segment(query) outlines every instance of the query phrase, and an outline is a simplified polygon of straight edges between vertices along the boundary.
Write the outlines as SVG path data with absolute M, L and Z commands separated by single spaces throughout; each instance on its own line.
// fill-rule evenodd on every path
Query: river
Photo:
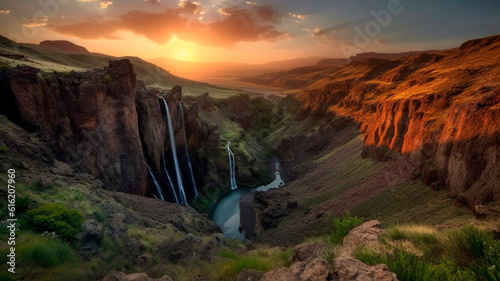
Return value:
M 244 233 L 239 231 L 240 223 L 240 200 L 242 197 L 250 192 L 254 192 L 265 191 L 270 189 L 282 187 L 285 184 L 280 175 L 279 162 L 276 160 L 275 178 L 271 183 L 250 189 L 248 188 L 240 188 L 230 191 L 221 198 L 210 213 L 211 218 L 222 230 L 225 236 L 237 240 L 244 240 Z

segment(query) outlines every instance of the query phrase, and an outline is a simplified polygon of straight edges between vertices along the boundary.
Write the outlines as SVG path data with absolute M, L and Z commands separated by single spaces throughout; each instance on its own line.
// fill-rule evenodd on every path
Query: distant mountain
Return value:
M 320 57 L 298 58 L 294 59 L 270 62 L 259 64 L 250 64 L 230 62 L 222 63 L 201 63 L 185 61 L 180 61 L 169 58 L 164 57 L 160 58 L 149 59 L 148 61 L 158 65 L 165 69 L 170 71 L 174 74 L 180 76 L 207 82 L 217 81 L 223 78 L 226 79 L 237 79 L 246 76 L 254 75 L 271 72 L 283 71 L 295 68 L 313 65 L 326 58 Z
M 436 54 L 443 51 L 433 50 L 426 51 L 415 51 L 399 53 L 382 53 L 370 52 L 358 54 L 347 59 L 343 58 L 330 59 L 325 59 L 321 60 L 314 65 L 296 68 L 278 72 L 263 73 L 240 78 L 240 81 L 255 84 L 261 86 L 265 86 L 287 90 L 300 90 L 303 88 L 313 84 L 329 76 L 340 68 L 345 66 L 352 62 L 360 62 L 371 59 L 376 60 L 395 60 L 416 55 L 425 53 L 430 54 Z
M 89 54 L 90 52 L 84 47 L 75 44 L 69 41 L 63 40 L 58 40 L 50 41 L 52 40 L 48 40 L 40 42 L 39 46 L 52 48 L 60 50 L 68 51 L 68 52 L 84 54 Z

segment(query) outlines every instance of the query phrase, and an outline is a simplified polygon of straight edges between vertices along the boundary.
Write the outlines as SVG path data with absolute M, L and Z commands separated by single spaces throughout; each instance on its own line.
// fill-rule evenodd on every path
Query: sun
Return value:
M 175 53 L 175 54 L 174 58 L 178 60 L 190 60 L 191 56 L 190 51 L 186 48 L 179 48 Z

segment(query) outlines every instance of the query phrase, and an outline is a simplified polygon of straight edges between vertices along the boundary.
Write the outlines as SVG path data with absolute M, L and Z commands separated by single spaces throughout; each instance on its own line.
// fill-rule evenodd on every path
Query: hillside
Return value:
M 130 59 L 138 78 L 148 83 L 164 89 L 170 88 L 176 85 L 183 85 L 185 93 L 189 95 L 200 95 L 206 92 L 211 92 L 213 97 L 225 97 L 242 93 L 242 91 L 223 88 L 182 78 L 171 74 L 163 68 L 148 62 L 138 57 L 126 57 L 120 58 L 102 54 L 86 52 L 84 47 L 78 46 L 68 41 L 43 41 L 40 45 L 28 44 L 19 44 L 4 37 L 0 36 L 0 63 L 15 66 L 20 64 L 34 67 L 49 72 L 55 71 L 59 72 L 80 71 L 85 71 L 107 66 L 110 60 L 124 59 Z M 17 58 L 11 55 L 19 56 Z
M 85 47 L 79 46 L 69 41 L 63 40 L 48 40 L 40 42 L 39 46 L 52 48 L 69 52 L 76 53 L 86 54 L 90 53 Z
M 379 53 L 373 52 L 361 53 L 346 59 L 324 59 L 319 61 L 318 63 L 300 67 L 296 67 L 290 70 L 276 72 L 262 73 L 254 75 L 249 74 L 244 77 L 240 77 L 238 81 L 264 86 L 281 89 L 287 93 L 293 93 L 298 92 L 307 87 L 331 75 L 334 75 L 339 68 L 342 68 L 351 62 L 361 62 L 368 59 L 385 59 L 389 60 L 396 59 L 400 59 L 414 55 L 425 53 L 430 54 L 438 53 L 441 51 L 433 50 L 427 51 L 415 51 L 399 53 Z

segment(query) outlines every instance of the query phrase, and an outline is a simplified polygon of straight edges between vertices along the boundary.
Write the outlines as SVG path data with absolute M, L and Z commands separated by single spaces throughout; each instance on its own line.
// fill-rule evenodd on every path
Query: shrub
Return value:
M 7 147 L 2 145 L 1 147 L 0 145 L 0 153 L 2 154 L 6 154 L 8 151 Z
M 343 217 L 340 218 L 336 217 L 333 222 L 333 228 L 332 232 L 330 236 L 330 240 L 333 244 L 337 245 L 342 243 L 344 237 L 348 234 L 350 230 L 362 224 L 364 221 L 363 219 L 356 216 L 351 216 L 350 213 L 346 213 Z
M 75 256 L 74 251 L 66 244 L 60 241 L 48 240 L 44 243 L 35 245 L 29 250 L 28 255 L 31 261 L 43 267 L 54 267 L 64 263 L 70 262 L 74 260 Z
M 28 212 L 28 220 L 34 229 L 40 232 L 46 231 L 51 232 L 53 231 L 62 238 L 69 240 L 74 239 L 75 235 L 80 231 L 84 219 L 81 213 L 75 210 L 70 209 L 60 204 L 50 203 Z

